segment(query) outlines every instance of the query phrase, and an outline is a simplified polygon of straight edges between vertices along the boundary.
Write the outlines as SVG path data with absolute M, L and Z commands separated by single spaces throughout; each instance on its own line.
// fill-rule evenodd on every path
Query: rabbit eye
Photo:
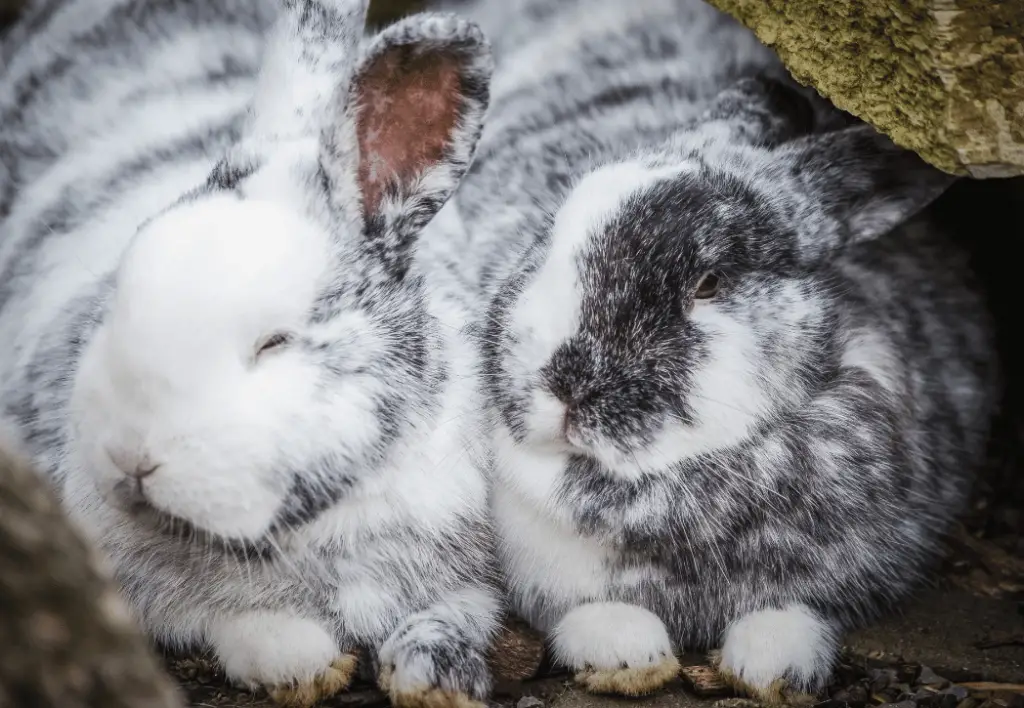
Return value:
M 290 336 L 285 333 L 278 332 L 269 335 L 258 342 L 256 349 L 256 356 L 257 358 L 269 352 L 287 345 L 291 340 Z
M 720 286 L 720 277 L 713 273 L 707 273 L 702 278 L 698 284 L 695 294 L 695 299 L 710 299 L 716 295 Z

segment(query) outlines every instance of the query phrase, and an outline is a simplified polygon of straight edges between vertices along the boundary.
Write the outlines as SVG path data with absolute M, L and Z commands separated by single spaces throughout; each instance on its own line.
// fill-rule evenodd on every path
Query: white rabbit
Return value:
M 464 705 L 483 701 L 491 685 L 484 657 L 498 614 L 485 476 L 474 433 L 480 404 L 473 347 L 461 327 L 466 315 L 448 250 L 441 227 L 416 242 L 457 185 L 474 151 L 488 99 L 489 47 L 476 26 L 449 15 L 414 15 L 363 41 L 366 0 L 215 0 L 203 3 L 148 0 L 71 0 L 34 6 L 1 50 L 10 56 L 0 80 L 0 314 L 0 401 L 39 464 L 49 472 L 70 514 L 107 555 L 128 602 L 150 636 L 171 646 L 209 646 L 233 680 L 267 688 L 282 702 L 305 706 L 345 688 L 353 674 L 356 650 L 367 649 L 396 705 Z

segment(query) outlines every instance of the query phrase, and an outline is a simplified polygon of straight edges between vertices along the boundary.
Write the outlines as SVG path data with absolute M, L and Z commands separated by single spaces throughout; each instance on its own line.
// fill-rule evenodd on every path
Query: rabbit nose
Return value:
M 577 407 L 574 402 L 564 404 L 560 431 L 563 439 L 568 440 L 576 425 L 577 413 Z
M 111 460 L 118 469 L 127 476 L 140 480 L 152 475 L 162 465 L 152 461 L 148 453 L 141 454 L 108 448 L 107 453 Z
M 574 426 L 578 407 L 578 401 L 572 396 L 571 392 L 565 391 L 559 391 L 554 393 L 554 397 L 557 402 L 560 417 L 559 434 L 562 439 L 568 439 L 570 432 Z

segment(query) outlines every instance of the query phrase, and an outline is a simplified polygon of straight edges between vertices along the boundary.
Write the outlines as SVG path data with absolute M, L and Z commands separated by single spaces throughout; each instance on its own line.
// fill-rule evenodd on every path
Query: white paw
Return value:
M 250 688 L 267 688 L 274 700 L 286 705 L 307 706 L 347 688 L 355 671 L 356 661 L 354 655 L 342 653 L 333 637 L 315 621 L 286 613 L 254 612 L 212 622 L 208 638 L 229 679 Z
M 794 604 L 783 610 L 762 610 L 745 615 L 731 625 L 726 631 L 721 653 L 720 671 L 751 693 L 766 694 L 777 692 L 780 678 L 798 691 L 817 691 L 829 676 L 837 648 L 837 640 L 834 630 L 804 605 Z
M 584 604 L 568 613 L 556 626 L 551 637 L 555 656 L 561 662 L 577 671 L 576 679 L 591 692 L 642 695 L 658 689 L 677 675 L 679 668 L 667 630 L 659 618 L 644 608 L 619 602 Z
M 448 597 L 433 607 L 413 615 L 397 628 L 381 648 L 378 655 L 381 668 L 378 682 L 396 708 L 483 708 L 491 687 L 491 680 L 486 654 L 498 609 L 497 600 L 489 593 L 467 590 Z

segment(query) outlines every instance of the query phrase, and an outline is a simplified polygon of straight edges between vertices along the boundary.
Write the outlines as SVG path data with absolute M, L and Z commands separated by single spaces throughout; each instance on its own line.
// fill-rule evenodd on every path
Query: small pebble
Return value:
M 542 700 L 533 696 L 524 696 L 517 701 L 516 708 L 543 708 L 545 704 Z
M 868 702 L 869 698 L 868 690 L 862 685 L 856 684 L 851 686 L 847 689 L 849 696 L 849 702 L 852 704 L 864 704 Z
M 814 708 L 847 708 L 850 704 L 838 694 L 829 699 L 821 702 L 814 703 Z
M 951 683 L 946 679 L 936 674 L 930 667 L 922 666 L 917 681 L 920 684 L 924 686 L 933 686 L 943 688 Z
M 943 693 L 947 695 L 954 696 L 957 702 L 957 708 L 970 708 L 969 706 L 965 707 L 961 705 L 969 696 L 969 690 L 965 687 L 954 684 L 943 690 Z
M 919 683 L 918 678 L 921 668 L 920 666 L 913 664 L 903 664 L 896 668 L 899 680 L 902 683 L 914 684 Z
M 724 694 L 729 692 L 728 688 L 722 681 L 713 667 L 709 666 L 687 666 L 681 668 L 680 674 L 684 681 L 692 692 L 701 697 L 707 697 Z
M 936 691 L 926 688 L 922 688 L 915 693 L 908 695 L 908 699 L 913 701 L 921 708 L 939 708 L 941 699 Z
M 740 697 L 733 697 L 717 700 L 712 704 L 713 708 L 762 708 L 762 704 L 754 700 Z
M 892 669 L 873 669 L 868 672 L 871 683 L 871 689 L 872 693 L 880 693 L 893 684 L 898 682 L 897 672 Z

